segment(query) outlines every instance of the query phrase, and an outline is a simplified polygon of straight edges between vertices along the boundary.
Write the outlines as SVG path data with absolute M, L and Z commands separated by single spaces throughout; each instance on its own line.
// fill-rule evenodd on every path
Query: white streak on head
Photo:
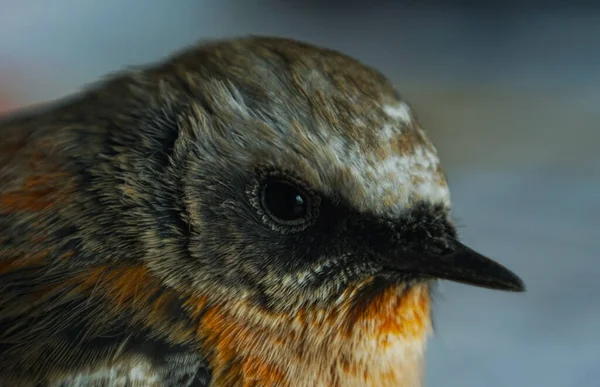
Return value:
M 366 123 L 363 119 L 359 118 L 355 118 L 354 120 L 354 124 L 358 127 L 366 127 Z
M 382 127 L 380 134 L 380 137 L 382 141 L 390 141 L 395 135 L 399 135 L 401 132 L 399 129 L 395 128 L 388 124 L 387 124 Z
M 448 206 L 450 204 L 449 199 L 449 191 L 446 185 L 443 186 L 429 181 L 425 181 L 427 182 L 420 183 L 416 185 L 414 191 L 416 195 L 421 198 L 427 198 L 430 202 L 435 203 L 442 203 Z
M 391 105 L 385 105 L 383 108 L 384 112 L 391 118 L 394 119 L 399 120 L 406 124 L 410 124 L 412 121 L 412 117 L 411 113 L 410 108 L 406 103 L 402 102 L 398 102 L 397 104 Z
M 159 380 L 155 374 L 149 372 L 150 370 L 148 366 L 137 365 L 131 368 L 129 372 L 129 381 L 143 381 L 149 383 L 154 382 Z
M 159 381 L 158 375 L 152 371 L 150 364 L 144 362 L 140 363 L 137 362 L 132 364 L 126 363 L 117 364 L 111 367 L 103 367 L 93 370 L 83 371 L 76 374 L 73 374 L 60 381 L 71 386 L 80 387 L 98 384 L 99 385 L 122 386 L 130 384 L 139 385 L 153 385 Z
M 242 96 L 238 90 L 232 87 L 231 92 L 232 93 L 227 96 L 226 101 L 229 103 L 232 110 L 235 111 L 243 117 L 248 117 L 250 113 L 248 108 L 245 104 L 244 100 Z
M 352 181 L 345 192 L 352 192 L 351 196 L 361 201 L 353 203 L 362 209 L 374 211 L 379 214 L 398 214 L 403 212 L 411 200 L 421 200 L 432 203 L 450 205 L 449 189 L 445 183 L 440 181 L 440 176 L 438 170 L 439 160 L 435 150 L 428 148 L 424 145 L 416 146 L 412 152 L 405 154 L 399 154 L 393 151 L 390 145 L 382 144 L 383 153 L 384 157 L 376 156 L 369 152 L 362 149 L 358 144 L 346 142 L 338 136 L 332 136 L 327 139 L 327 147 L 330 151 L 330 161 L 334 162 L 338 168 L 342 168 L 349 172 L 352 177 Z M 360 188 L 361 195 L 353 188 Z

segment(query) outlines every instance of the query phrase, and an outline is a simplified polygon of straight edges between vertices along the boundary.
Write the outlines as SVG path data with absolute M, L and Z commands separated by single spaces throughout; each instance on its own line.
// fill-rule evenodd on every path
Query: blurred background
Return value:
M 414 108 L 438 148 L 447 170 L 462 236 L 468 244 L 509 266 L 524 278 L 529 288 L 526 294 L 508 294 L 445 283 L 440 288 L 435 308 L 436 333 L 429 345 L 428 386 L 600 386 L 600 79 L 600 5 L 591 8 L 571 1 L 505 1 L 489 2 L 445 1 L 189 0 L 0 0 L 0 112 L 60 97 L 123 67 L 157 61 L 199 40 L 251 34 L 269 34 L 296 38 L 338 49 L 376 67 L 390 77 Z

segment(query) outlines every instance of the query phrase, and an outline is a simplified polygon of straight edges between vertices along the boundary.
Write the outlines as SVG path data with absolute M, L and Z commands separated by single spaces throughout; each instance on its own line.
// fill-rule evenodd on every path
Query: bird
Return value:
M 339 51 L 284 37 L 250 35 L 197 42 L 159 61 L 117 71 L 71 95 L 5 116 L 0 122 L 0 386 L 423 386 L 427 340 L 432 332 L 431 293 L 440 280 L 496 290 L 524 292 L 524 281 L 508 268 L 462 244 L 453 218 L 448 183 L 437 152 L 412 108 L 388 78 L 379 71 Z

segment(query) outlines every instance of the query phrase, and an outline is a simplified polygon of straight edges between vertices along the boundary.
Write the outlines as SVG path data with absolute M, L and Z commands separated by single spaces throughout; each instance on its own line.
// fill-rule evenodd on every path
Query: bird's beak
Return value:
M 453 281 L 469 285 L 498 290 L 520 292 L 525 291 L 525 284 L 516 274 L 498 263 L 474 251 L 456 240 L 451 240 L 444 249 L 426 249 L 417 252 L 402 250 L 393 252 L 384 259 L 384 266 L 387 270 L 404 272 L 423 278 L 433 278 Z

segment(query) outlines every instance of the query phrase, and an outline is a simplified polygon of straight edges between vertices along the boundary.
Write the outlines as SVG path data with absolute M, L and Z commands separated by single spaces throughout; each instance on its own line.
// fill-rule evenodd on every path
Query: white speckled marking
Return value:
M 138 365 L 131 368 L 129 372 L 129 377 L 130 381 L 143 381 L 149 383 L 153 383 L 158 381 L 156 374 L 152 373 L 148 365 L 142 366 L 143 365 Z
M 402 213 L 412 200 L 422 200 L 437 204 L 450 205 L 450 194 L 446 183 L 437 168 L 440 162 L 435 149 L 425 144 L 416 144 L 406 153 L 399 153 L 394 144 L 401 140 L 403 135 L 412 136 L 415 130 L 420 130 L 411 113 L 408 105 L 402 101 L 392 105 L 386 105 L 382 108 L 390 119 L 382 125 L 377 134 L 379 143 L 372 148 L 365 148 L 364 145 L 326 130 L 322 132 L 328 134 L 320 138 L 308 135 L 311 141 L 324 143 L 323 147 L 327 158 L 318 162 L 349 171 L 353 181 L 348 183 L 345 192 L 358 208 L 381 214 L 393 215 Z
M 406 124 L 410 124 L 412 121 L 412 117 L 411 113 L 410 108 L 405 102 L 400 102 L 394 105 L 387 105 L 383 107 L 384 112 L 391 118 L 402 121 Z
M 394 128 L 391 124 L 387 124 L 382 127 L 380 134 L 380 137 L 382 141 L 390 141 L 393 137 L 401 134 L 401 130 L 397 128 Z
M 87 372 L 82 372 L 68 377 L 63 380 L 56 382 L 55 386 L 63 385 L 65 382 L 68 386 L 75 387 L 82 387 L 96 384 L 107 385 L 112 387 L 139 386 L 153 386 L 158 384 L 160 380 L 156 373 L 152 372 L 150 365 L 145 363 L 134 365 L 123 364 L 112 367 L 101 368 Z
M 378 213 L 397 214 L 404 211 L 410 200 L 418 199 L 435 203 L 450 204 L 449 190 L 445 183 L 441 184 L 437 170 L 439 159 L 436 153 L 423 146 L 417 145 L 414 151 L 408 154 L 399 154 L 393 150 L 391 145 L 382 142 L 381 148 L 384 158 L 374 155 L 362 150 L 357 144 L 347 142 L 338 136 L 330 136 L 327 146 L 334 155 L 333 159 L 338 163 L 340 168 L 346 168 L 350 171 L 354 181 L 364 194 L 360 203 L 355 203 L 360 208 Z

